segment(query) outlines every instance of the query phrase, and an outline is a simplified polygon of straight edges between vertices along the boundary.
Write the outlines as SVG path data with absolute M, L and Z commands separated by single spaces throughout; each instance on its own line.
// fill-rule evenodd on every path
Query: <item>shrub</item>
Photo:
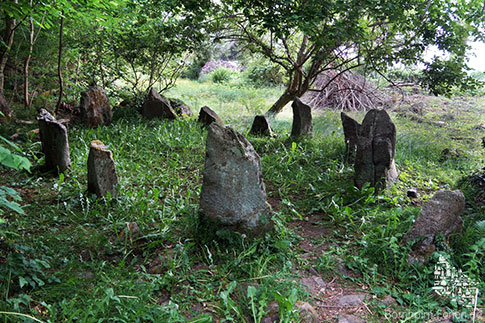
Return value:
M 233 70 L 226 68 L 218 68 L 209 74 L 211 78 L 214 83 L 226 83 L 230 81 L 235 75 L 235 73 Z

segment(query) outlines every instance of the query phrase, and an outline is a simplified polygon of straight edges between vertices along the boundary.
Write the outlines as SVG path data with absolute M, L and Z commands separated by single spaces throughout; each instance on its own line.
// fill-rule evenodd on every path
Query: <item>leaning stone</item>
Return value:
M 2 91 L 1 93 L 0 91 L 0 122 L 5 122 L 9 119 L 10 119 L 12 115 L 12 111 L 3 95 Z
M 398 176 L 394 160 L 396 145 L 396 128 L 386 111 L 373 109 L 366 114 L 358 133 L 358 139 L 356 156 L 355 161 L 355 176 L 354 180 L 355 184 L 359 189 L 363 187 L 365 183 L 369 183 L 371 187 L 375 187 L 378 190 L 385 187 L 387 183 L 395 181 Z
M 254 119 L 250 132 L 250 133 L 254 135 L 267 136 L 273 136 L 273 131 L 270 125 L 269 119 L 266 116 L 262 115 L 256 115 Z
M 199 122 L 207 126 L 208 126 L 214 122 L 215 122 L 221 126 L 224 126 L 224 122 L 213 110 L 206 106 L 202 107 L 199 113 L 198 122 Z
M 165 98 L 160 95 L 154 88 L 151 88 L 143 105 L 142 110 L 142 115 L 148 119 L 157 118 L 168 119 L 173 120 L 178 118 L 177 114 L 171 106 L 169 101 Z
M 292 104 L 293 114 L 293 120 L 291 134 L 292 137 L 308 136 L 312 136 L 313 127 L 312 122 L 311 107 L 303 103 L 299 98 L 295 98 Z
M 206 144 L 206 157 L 200 203 L 201 214 L 212 221 L 237 231 L 256 235 L 264 233 L 271 228 L 270 215 L 270 207 L 266 200 L 266 195 L 261 166 L 260 158 L 252 146 L 243 135 L 228 127 L 222 127 L 216 121 L 209 126 Z
M 173 109 L 179 117 L 183 118 L 185 117 L 189 117 L 193 116 L 192 110 L 191 110 L 189 106 L 188 106 L 182 101 L 178 99 L 169 99 L 170 104 Z
M 112 196 L 116 196 L 116 187 L 118 182 L 118 178 L 116 173 L 115 164 L 112 156 L 112 152 L 99 140 L 93 140 L 90 144 L 90 149 L 88 159 L 88 192 L 95 194 L 99 197 L 105 197 L 108 193 Z
M 42 144 L 42 151 L 45 156 L 45 165 L 47 169 L 63 172 L 70 168 L 70 159 L 68 139 L 67 130 L 65 126 L 56 120 L 49 112 L 44 109 L 41 109 L 39 117 L 37 118 L 39 127 L 39 131 Z
M 458 190 L 452 191 L 440 190 L 423 206 L 421 213 L 408 233 L 405 234 L 404 239 L 407 242 L 411 242 L 419 238 L 425 238 L 413 246 L 413 252 L 410 258 L 410 262 L 423 262 L 427 260 L 435 250 L 434 242 L 436 235 L 441 234 L 447 239 L 451 234 L 460 232 L 462 225 L 462 220 L 461 215 L 465 209 L 465 198 L 462 192 Z
M 81 115 L 81 119 L 84 124 L 88 127 L 95 128 L 101 125 L 110 125 L 112 118 L 112 112 L 110 104 L 108 98 L 105 93 L 101 87 L 91 87 L 86 91 L 81 93 L 80 105 Z
M 341 112 L 341 117 L 344 134 L 345 141 L 346 145 L 346 160 L 352 162 L 354 161 L 357 148 L 358 140 L 358 136 L 359 130 L 361 126 L 358 122 L 343 112 Z

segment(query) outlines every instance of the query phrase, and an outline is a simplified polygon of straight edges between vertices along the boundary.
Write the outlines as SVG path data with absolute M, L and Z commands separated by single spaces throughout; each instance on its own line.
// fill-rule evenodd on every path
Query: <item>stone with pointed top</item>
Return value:
M 214 122 L 215 122 L 221 126 L 224 126 L 224 121 L 211 109 L 207 106 L 205 106 L 200 109 L 198 120 L 198 122 L 199 122 L 207 126 L 208 126 Z
M 108 99 L 103 88 L 95 86 L 88 89 L 88 90 L 81 93 L 80 105 L 81 119 L 84 124 L 88 127 L 95 128 L 102 125 L 110 125 L 112 118 L 112 112 L 110 104 Z
M 355 184 L 359 189 L 363 187 L 365 183 L 369 183 L 371 187 L 375 187 L 377 191 L 386 187 L 386 184 L 395 181 L 398 176 L 394 160 L 396 145 L 396 128 L 386 111 L 373 109 L 367 113 L 358 131 L 358 139 L 356 156 L 355 161 L 355 175 L 354 180 Z
M 216 121 L 209 126 L 206 144 L 206 159 L 203 174 L 203 182 L 200 201 L 200 209 L 202 216 L 236 231 L 257 235 L 262 234 L 271 228 L 270 215 L 270 207 L 266 200 L 266 195 L 261 166 L 260 158 L 252 146 L 243 135 L 228 127 L 220 126 Z
M 151 88 L 146 98 L 142 108 L 142 115 L 149 119 L 158 118 L 174 120 L 174 119 L 178 119 L 177 113 L 175 112 L 170 103 L 167 99 L 163 97 L 153 88 Z
M 355 120 L 342 111 L 341 113 L 341 117 L 344 134 L 345 141 L 346 145 L 346 159 L 350 162 L 354 161 L 358 143 L 358 135 L 361 125 Z
M 42 145 L 42 151 L 45 156 L 45 165 L 48 170 L 56 170 L 59 172 L 64 172 L 70 168 L 70 157 L 68 139 L 67 130 L 65 126 L 59 122 L 45 109 L 41 109 L 39 117 L 37 118 L 39 127 L 39 131 Z
M 313 135 L 312 134 L 313 129 L 312 120 L 311 107 L 308 105 L 303 103 L 299 98 L 295 98 L 292 104 L 293 116 L 293 120 L 291 134 L 292 137 L 309 136 Z
M 254 135 L 265 136 L 274 136 L 273 131 L 270 125 L 269 118 L 263 115 L 256 115 L 254 119 L 250 132 L 250 133 Z
M 118 178 L 116 173 L 115 164 L 112 156 L 112 152 L 99 140 L 93 140 L 90 144 L 90 149 L 88 159 L 88 192 L 95 194 L 99 197 L 105 197 L 108 193 L 112 196 L 116 196 L 116 187 L 118 182 Z

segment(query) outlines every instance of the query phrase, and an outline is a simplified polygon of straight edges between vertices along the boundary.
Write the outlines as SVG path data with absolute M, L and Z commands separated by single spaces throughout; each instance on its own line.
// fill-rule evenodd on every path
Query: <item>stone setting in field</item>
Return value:
M 207 106 L 203 106 L 200 110 L 198 118 L 198 122 L 199 122 L 207 126 L 208 126 L 214 122 L 215 122 L 221 126 L 224 126 L 224 121 L 211 109 Z
M 357 150 L 355 160 L 355 174 L 354 181 L 356 186 L 360 189 L 367 183 L 379 190 L 386 187 L 387 183 L 394 182 L 398 176 L 394 160 L 396 145 L 396 128 L 386 111 L 374 109 L 367 113 L 358 131 Z
M 99 140 L 93 140 L 90 144 L 90 148 L 88 160 L 88 192 L 95 194 L 99 197 L 105 197 L 108 193 L 112 196 L 116 196 L 116 187 L 118 182 L 118 178 L 116 173 L 115 164 L 112 156 L 112 152 Z
M 228 127 L 223 127 L 215 122 L 209 126 L 206 147 L 206 157 L 200 203 L 201 214 L 216 222 L 240 232 L 248 232 L 256 235 L 264 232 L 271 228 L 270 217 L 270 207 L 266 200 L 266 195 L 261 166 L 260 158 L 252 146 L 243 135 Z
M 82 92 L 80 102 L 81 118 L 82 122 L 88 127 L 95 128 L 102 125 L 110 125 L 112 118 L 112 112 L 110 104 L 108 99 L 103 88 L 99 87 L 91 87 L 86 91 Z
M 312 136 L 313 127 L 312 123 L 312 119 L 311 108 L 310 106 L 303 103 L 299 98 L 295 98 L 292 104 L 293 116 L 293 120 L 291 134 L 292 137 L 308 136 Z
M 270 125 L 269 118 L 263 115 L 256 115 L 254 119 L 250 132 L 251 134 L 261 136 L 273 136 L 273 131 Z
M 59 122 L 45 109 L 41 109 L 39 117 L 37 118 L 39 127 L 39 131 L 42 144 L 42 151 L 45 156 L 45 165 L 48 170 L 58 170 L 60 173 L 70 169 L 70 157 L 67 130 L 65 126 Z
M 151 88 L 146 98 L 142 108 L 142 115 L 146 118 L 150 119 L 157 118 L 168 119 L 173 120 L 178 118 L 177 114 L 171 106 L 170 102 L 165 98 L 160 95 L 154 88 Z

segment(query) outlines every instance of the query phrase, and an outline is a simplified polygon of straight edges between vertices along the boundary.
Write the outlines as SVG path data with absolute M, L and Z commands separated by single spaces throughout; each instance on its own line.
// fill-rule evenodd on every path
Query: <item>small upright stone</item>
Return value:
M 82 92 L 80 102 L 81 118 L 82 122 L 88 127 L 95 128 L 101 125 L 110 125 L 112 118 L 112 112 L 110 104 L 108 99 L 103 88 L 95 86 L 90 88 L 86 91 Z
M 356 156 L 355 161 L 355 176 L 354 180 L 355 184 L 359 189 L 363 187 L 366 182 L 378 190 L 385 187 L 388 182 L 392 182 L 396 180 L 398 175 L 395 165 L 394 158 L 396 146 L 396 128 L 386 111 L 373 109 L 367 113 L 358 132 L 358 139 Z
M 0 92 L 0 122 L 4 122 L 11 118 L 12 114 L 12 111 L 9 106 L 1 91 Z
M 447 239 L 451 234 L 460 232 L 462 226 L 462 220 L 461 215 L 465 209 L 465 198 L 462 192 L 458 190 L 453 191 L 441 190 L 436 193 L 423 207 L 421 213 L 410 230 L 404 236 L 405 242 L 410 242 L 421 237 L 425 238 L 413 246 L 413 253 L 410 257 L 410 262 L 422 262 L 428 259 L 435 250 L 434 240 L 437 234 L 441 234 Z
M 273 136 L 273 131 L 270 125 L 269 119 L 266 116 L 262 115 L 256 115 L 254 119 L 250 132 L 250 133 L 254 135 L 267 136 Z
M 233 230 L 257 235 L 265 232 L 271 228 L 270 207 L 266 200 L 266 195 L 261 166 L 260 158 L 252 146 L 243 135 L 228 127 L 222 127 L 216 121 L 209 126 L 206 144 L 206 159 L 203 174 L 203 182 L 200 201 L 200 210 L 202 215 Z
M 343 112 L 341 112 L 341 117 L 344 134 L 346 146 L 346 159 L 352 163 L 355 158 L 357 148 L 358 140 L 358 136 L 359 130 L 361 126 L 358 122 Z
M 207 106 L 203 106 L 205 107 L 202 107 L 199 113 L 198 122 L 199 122 L 207 126 L 208 126 L 212 123 L 215 122 L 221 126 L 224 126 L 224 121 L 211 109 Z
M 59 172 L 64 172 L 70 168 L 70 158 L 68 140 L 67 130 L 65 126 L 57 121 L 55 119 L 49 112 L 44 109 L 41 109 L 39 117 L 37 118 L 39 127 L 39 131 L 42 144 L 42 151 L 45 156 L 45 165 L 48 170 L 56 170 Z
M 177 114 L 172 107 L 170 103 L 167 99 L 163 97 L 153 88 L 151 88 L 143 105 L 142 110 L 142 115 L 148 119 L 157 118 L 168 119 L 173 120 L 178 118 Z
M 292 137 L 309 136 L 313 135 L 312 134 L 313 129 L 312 120 L 311 107 L 303 103 L 299 98 L 295 98 L 292 104 L 293 114 L 293 120 L 291 134 Z
M 116 186 L 118 182 L 118 178 L 116 173 L 115 164 L 112 156 L 112 152 L 99 140 L 93 140 L 90 144 L 90 149 L 88 159 L 88 192 L 95 194 L 99 197 L 105 197 L 109 192 L 111 196 L 116 196 Z

